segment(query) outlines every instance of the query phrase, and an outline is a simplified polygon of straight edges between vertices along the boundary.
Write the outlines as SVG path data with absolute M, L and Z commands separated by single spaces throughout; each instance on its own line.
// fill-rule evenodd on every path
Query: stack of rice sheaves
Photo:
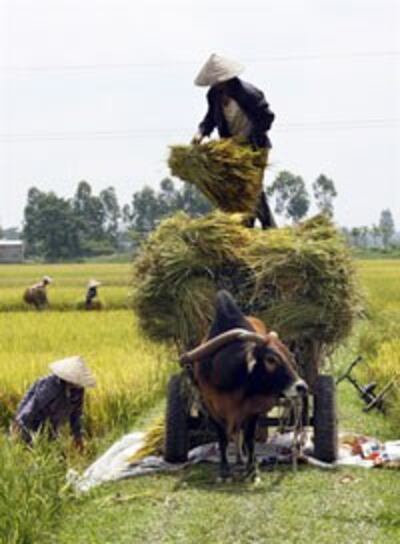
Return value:
M 176 341 L 181 349 L 188 349 L 198 344 L 204 337 L 214 314 L 215 293 L 224 287 L 233 294 L 244 311 L 259 317 L 287 341 L 313 339 L 327 353 L 349 335 L 353 324 L 361 310 L 361 297 L 350 253 L 341 235 L 327 217 L 317 216 L 298 225 L 265 231 L 242 227 L 242 216 L 217 212 L 201 218 L 192 219 L 182 212 L 164 221 L 144 244 L 134 266 L 135 283 L 134 306 L 144 333 L 155 339 Z

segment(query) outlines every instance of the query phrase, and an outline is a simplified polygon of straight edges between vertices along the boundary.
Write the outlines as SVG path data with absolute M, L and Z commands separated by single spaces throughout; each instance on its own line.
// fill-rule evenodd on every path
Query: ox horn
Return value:
M 225 345 L 237 340 L 248 341 L 254 342 L 258 344 L 265 344 L 268 339 L 268 337 L 255 332 L 252 332 L 245 329 L 237 328 L 221 334 L 211 339 L 194 349 L 181 355 L 179 360 L 181 364 L 186 364 L 191 363 L 196 360 L 204 358 L 214 353 Z

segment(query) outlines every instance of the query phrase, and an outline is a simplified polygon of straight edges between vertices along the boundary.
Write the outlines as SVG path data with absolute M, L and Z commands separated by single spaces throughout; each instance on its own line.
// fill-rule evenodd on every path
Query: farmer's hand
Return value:
M 77 437 L 79 438 L 74 438 L 73 445 L 74 443 L 74 446 L 79 453 L 83 453 L 85 449 L 85 445 L 82 437 Z
M 204 137 L 200 132 L 197 132 L 193 137 L 191 141 L 191 144 L 196 145 L 201 143 Z

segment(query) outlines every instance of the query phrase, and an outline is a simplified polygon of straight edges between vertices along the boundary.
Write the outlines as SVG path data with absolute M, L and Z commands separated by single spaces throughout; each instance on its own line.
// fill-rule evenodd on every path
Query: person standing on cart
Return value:
M 244 140 L 255 148 L 264 150 L 266 166 L 271 143 L 267 134 L 276 116 L 270 109 L 263 92 L 251 84 L 242 80 L 238 76 L 244 71 L 244 66 L 235 61 L 213 54 L 203 67 L 195 80 L 196 86 L 206 86 L 210 88 L 207 94 L 208 108 L 207 112 L 192 140 L 194 144 L 199 143 L 216 128 L 221 138 L 237 137 Z M 277 227 L 265 193 L 261 191 L 255 215 L 249 219 L 248 226 L 253 227 L 257 217 L 260 221 L 263 229 Z

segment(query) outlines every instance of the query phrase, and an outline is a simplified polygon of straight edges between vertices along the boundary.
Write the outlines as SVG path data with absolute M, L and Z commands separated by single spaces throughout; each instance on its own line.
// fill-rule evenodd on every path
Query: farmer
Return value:
M 89 310 L 93 308 L 94 304 L 93 305 L 94 300 L 97 296 L 97 289 L 101 284 L 101 283 L 94 279 L 92 279 L 88 282 L 87 289 L 85 303 L 85 308 Z
M 47 297 L 47 286 L 52 283 L 52 279 L 48 276 L 44 276 L 41 281 L 33 285 L 25 290 L 23 298 L 26 303 L 32 305 L 39 310 L 49 306 L 49 303 Z
M 237 137 L 246 141 L 255 148 L 264 150 L 266 164 L 271 143 L 267 134 L 275 117 L 266 101 L 263 92 L 252 85 L 238 78 L 245 68 L 235 61 L 213 54 L 203 67 L 195 80 L 195 85 L 211 87 L 207 94 L 208 110 L 195 135 L 192 140 L 194 144 L 202 142 L 203 138 L 210 135 L 216 127 L 221 138 Z M 263 228 L 277 227 L 266 198 L 265 192 L 261 191 L 255 216 L 260 220 Z M 255 217 L 251 217 L 248 226 L 254 227 Z
M 52 373 L 48 376 L 38 379 L 30 388 L 18 406 L 14 421 L 12 425 L 12 431 L 19 436 L 28 444 L 32 444 L 34 433 L 41 431 L 47 423 L 49 432 L 49 438 L 53 439 L 57 437 L 60 426 L 67 421 L 69 421 L 75 447 L 82 452 L 84 448 L 81 420 L 83 410 L 84 394 L 86 388 L 95 386 L 95 378 L 79 355 L 54 362 L 50 366 Z

